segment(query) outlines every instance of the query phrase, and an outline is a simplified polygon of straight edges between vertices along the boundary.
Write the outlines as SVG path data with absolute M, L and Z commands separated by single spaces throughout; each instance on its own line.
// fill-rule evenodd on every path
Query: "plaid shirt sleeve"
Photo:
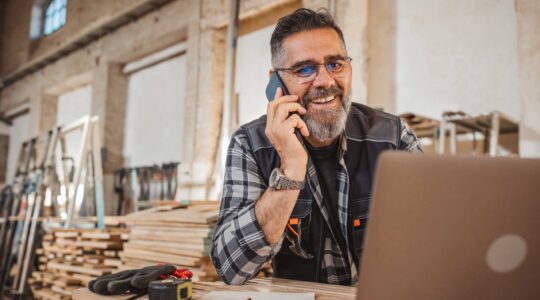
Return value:
M 218 221 L 214 232 L 211 250 L 212 261 L 219 275 L 226 284 L 241 284 L 255 276 L 266 262 L 280 250 L 283 239 L 275 245 L 268 244 L 255 215 L 255 203 L 267 189 L 267 185 L 261 176 L 245 135 L 241 130 L 233 135 L 227 154 L 224 184 Z
M 401 120 L 401 129 L 402 127 L 401 133 L 400 144 L 399 149 L 402 150 L 412 152 L 419 152 L 423 153 L 423 151 L 417 137 L 413 131 L 408 125 L 405 121 Z

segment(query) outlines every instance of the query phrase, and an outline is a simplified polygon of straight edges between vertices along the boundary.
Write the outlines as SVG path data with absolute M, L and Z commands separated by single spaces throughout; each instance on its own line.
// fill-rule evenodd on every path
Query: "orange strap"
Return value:
M 295 236 L 299 237 L 299 235 L 294 229 L 291 225 L 297 225 L 298 223 L 298 218 L 291 218 L 288 223 L 287 226 Z
M 361 223 L 360 219 L 354 219 L 353 224 L 354 227 L 360 227 L 361 225 Z

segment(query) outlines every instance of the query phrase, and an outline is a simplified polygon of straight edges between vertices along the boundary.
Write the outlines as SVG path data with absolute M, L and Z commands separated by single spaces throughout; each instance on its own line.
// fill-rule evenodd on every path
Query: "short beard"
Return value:
M 306 108 L 307 112 L 303 117 L 311 136 L 321 141 L 333 140 L 343 133 L 345 129 L 348 113 L 351 105 L 350 94 L 344 95 L 343 90 L 338 87 L 333 87 L 326 89 L 321 89 L 321 88 L 308 92 L 302 99 L 302 105 Z M 341 105 L 335 109 L 334 108 L 325 110 L 310 110 L 311 100 L 324 97 L 332 96 L 332 95 L 340 97 Z

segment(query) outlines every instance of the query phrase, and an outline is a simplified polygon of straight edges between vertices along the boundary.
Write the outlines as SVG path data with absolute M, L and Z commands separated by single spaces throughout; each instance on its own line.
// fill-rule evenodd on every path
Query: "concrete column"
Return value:
M 117 202 L 117 198 L 113 188 L 113 172 L 123 166 L 123 155 L 124 127 L 126 114 L 127 92 L 127 77 L 122 72 L 121 64 L 102 60 L 97 65 L 93 73 L 91 114 L 99 116 L 101 124 L 101 136 L 103 151 L 102 150 L 103 170 L 103 179 L 105 202 L 105 215 L 111 215 L 115 213 Z
M 367 28 L 368 36 L 367 40 L 368 54 L 367 104 L 372 107 L 377 108 L 382 108 L 385 112 L 395 113 L 396 107 L 396 0 L 368 0 L 368 17 Z
M 185 113 L 183 117 L 184 121 L 184 134 L 183 157 L 182 162 L 188 162 L 192 161 L 195 155 L 195 148 L 197 121 L 197 106 L 199 98 L 199 84 L 198 80 L 199 76 L 199 65 L 201 64 L 200 55 L 200 39 L 201 29 L 200 25 L 201 15 L 201 2 L 196 0 L 191 1 L 190 9 L 193 13 L 188 24 L 188 33 L 186 59 L 187 63 L 187 70 L 189 70 L 189 74 L 186 79 L 187 81 L 186 86 L 191 88 L 186 89 L 185 100 Z
M 200 47 L 198 83 L 198 97 L 196 110 L 197 126 L 195 133 L 194 153 L 192 162 L 191 175 L 192 184 L 196 187 L 192 191 L 191 197 L 195 199 L 200 199 L 205 197 L 206 186 L 213 171 L 214 163 L 217 151 L 222 110 L 224 83 L 224 71 L 226 47 L 226 28 L 221 28 L 217 29 L 213 28 L 203 28 L 200 33 L 199 37 L 200 41 L 199 47 Z
M 58 96 L 50 94 L 42 94 L 41 99 L 41 105 L 39 115 L 39 132 L 42 133 L 56 125 L 57 110 L 58 104 Z
M 94 72 L 94 80 L 92 86 L 92 95 L 91 114 L 99 116 L 101 124 L 101 131 L 102 145 L 105 150 L 103 158 L 104 170 L 104 174 L 110 174 L 123 166 L 123 153 L 124 131 L 127 97 L 127 77 L 122 72 L 122 66 L 118 63 L 108 62 L 102 61 L 96 68 Z
M 517 0 L 516 5 L 518 24 L 518 44 L 519 66 L 519 84 L 521 108 L 520 138 L 520 155 L 524 157 L 540 157 L 540 122 L 538 117 L 540 113 L 540 73 L 540 2 L 536 0 Z
M 33 92 L 29 99 L 30 103 L 30 107 L 29 116 L 30 117 L 29 124 L 29 128 L 30 136 L 36 137 L 42 133 L 45 129 L 41 127 L 41 118 L 47 116 L 42 115 L 42 111 L 47 109 L 43 107 L 45 103 L 42 103 L 42 95 L 37 94 Z

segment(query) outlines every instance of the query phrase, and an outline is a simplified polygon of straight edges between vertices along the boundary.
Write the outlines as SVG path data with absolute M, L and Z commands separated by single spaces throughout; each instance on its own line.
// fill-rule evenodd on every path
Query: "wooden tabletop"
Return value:
M 317 300 L 351 299 L 355 299 L 356 289 L 355 287 L 342 286 L 291 280 L 275 278 L 266 278 L 264 279 L 255 279 L 248 281 L 245 285 L 237 286 L 227 285 L 222 282 L 194 282 L 193 287 L 193 299 L 199 299 L 203 296 L 212 291 L 233 291 L 278 292 L 297 293 L 314 292 Z M 116 296 L 103 296 L 95 294 L 84 287 L 73 292 L 73 300 L 88 300 L 95 299 L 108 300 L 113 299 L 124 300 L 133 296 L 133 294 Z M 146 296 L 142 296 L 137 299 L 145 300 L 149 298 Z

